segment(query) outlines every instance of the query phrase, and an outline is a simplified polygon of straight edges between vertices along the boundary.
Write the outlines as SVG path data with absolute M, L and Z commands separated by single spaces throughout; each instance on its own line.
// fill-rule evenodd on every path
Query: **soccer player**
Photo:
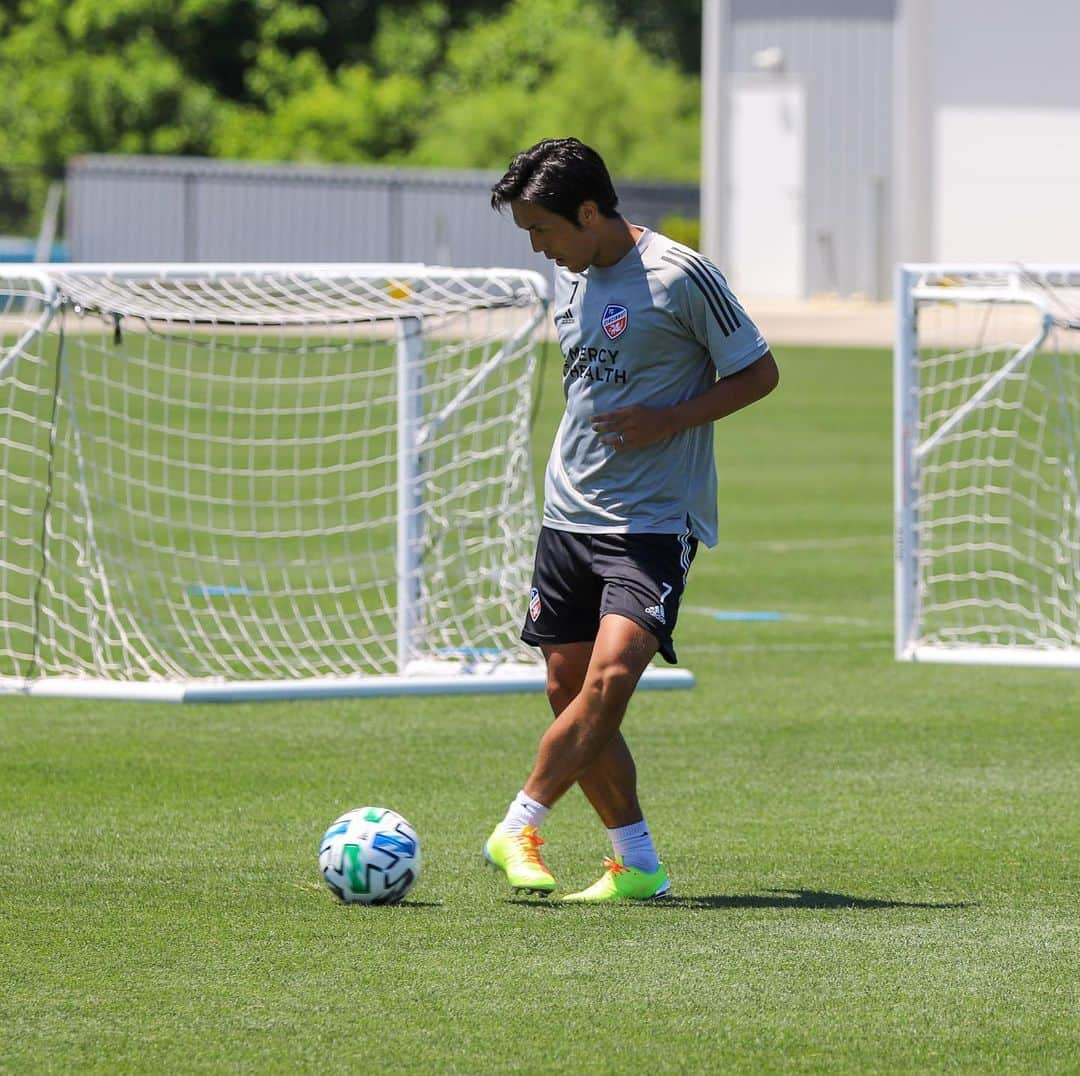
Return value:
M 491 192 L 493 209 L 509 207 L 515 223 L 529 234 L 533 250 L 557 262 L 554 319 L 563 356 L 565 410 L 547 463 L 543 517 L 522 640 L 543 650 L 547 671 L 547 693 L 555 718 L 541 739 L 530 776 L 485 845 L 484 856 L 519 891 L 549 894 L 557 883 L 540 855 L 539 827 L 553 806 L 577 782 L 608 831 L 613 849 L 599 882 L 562 899 L 587 903 L 662 898 L 671 888 L 638 802 L 635 762 L 619 727 L 639 679 L 657 651 L 670 663 L 677 661 L 672 636 L 688 572 L 700 541 L 712 547 L 717 541 L 717 491 L 711 424 L 765 397 L 778 384 L 778 370 L 768 346 L 713 264 L 695 251 L 623 218 L 609 173 L 599 154 L 575 138 L 542 141 L 517 155 Z

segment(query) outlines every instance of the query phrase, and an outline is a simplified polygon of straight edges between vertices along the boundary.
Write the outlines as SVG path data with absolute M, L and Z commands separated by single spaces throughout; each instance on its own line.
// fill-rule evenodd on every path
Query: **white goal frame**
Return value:
M 197 308 L 168 308 L 170 288 L 211 281 L 232 302 L 231 283 L 266 285 L 268 298 L 255 310 L 246 294 L 235 298 L 235 314 L 215 312 L 211 330 L 226 333 L 256 324 L 284 334 L 325 325 L 327 333 L 362 330 L 395 345 L 397 398 L 396 415 L 396 608 L 386 613 L 394 618 L 396 668 L 374 674 L 240 678 L 169 673 L 169 661 L 147 666 L 136 677 L 36 668 L 33 676 L 0 674 L 0 694 L 180 702 L 215 702 L 409 694 L 480 694 L 544 690 L 546 679 L 543 663 L 523 646 L 512 654 L 427 652 L 419 635 L 422 609 L 424 483 L 418 475 L 424 448 L 447 420 L 470 404 L 476 391 L 508 361 L 527 362 L 532 371 L 549 305 L 547 281 L 537 273 L 517 270 L 440 268 L 417 265 L 210 265 L 206 264 L 88 265 L 71 264 L 54 266 L 0 266 L 0 345 L 0 405 L 0 445 L 6 454 L 22 447 L 5 440 L 5 381 L 17 380 L 27 355 L 46 340 L 63 313 L 92 314 L 100 324 L 114 317 L 119 341 L 122 318 L 152 326 L 204 326 Z M 430 317 L 474 312 L 478 303 L 487 319 L 506 319 L 501 344 L 490 342 L 476 364 L 462 373 L 451 398 L 437 401 L 435 413 L 426 412 L 422 367 Z M 644 688 L 689 688 L 695 683 L 690 671 L 653 666 L 640 682 Z M 391 282 L 391 299 L 384 310 L 338 286 L 341 281 Z M 513 518 L 533 514 L 513 535 L 516 550 L 540 528 L 530 490 Z M 37 290 L 36 304 L 4 302 L 5 292 L 31 285 Z M 532 373 L 520 386 L 518 411 L 531 421 Z M 281 283 L 287 276 L 300 293 L 300 309 L 293 312 L 282 298 Z M 87 510 L 82 543 L 94 553 L 93 515 Z M 163 283 L 161 297 L 146 290 L 131 298 L 127 287 Z M 490 284 L 493 296 L 488 307 L 477 296 Z M 426 290 L 438 294 L 438 308 L 426 305 Z M 528 428 L 521 431 L 527 467 Z M 520 601 L 522 616 L 528 599 L 526 586 Z M 108 294 L 115 285 L 115 315 Z M 3 625 L 0 621 L 0 658 L 3 654 Z M 319 304 L 326 301 L 324 323 Z
M 1080 668 L 1080 284 L 1080 265 L 958 264 L 899 264 L 896 275 L 896 329 L 894 353 L 894 570 L 895 656 L 904 661 Z M 1054 434 L 1052 452 L 1025 442 L 1024 422 Z M 1047 499 L 1060 502 L 1057 519 L 1045 512 Z M 956 379 L 941 389 L 929 383 L 934 377 Z M 1027 400 L 1027 385 L 1038 382 L 1034 401 Z M 967 327 L 949 338 L 944 325 Z

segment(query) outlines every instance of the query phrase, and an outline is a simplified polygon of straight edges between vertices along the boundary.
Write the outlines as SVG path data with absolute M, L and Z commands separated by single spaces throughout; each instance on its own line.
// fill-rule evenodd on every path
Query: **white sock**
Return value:
M 519 833 L 527 826 L 539 827 L 551 809 L 531 798 L 522 789 L 511 803 L 502 823 L 502 828 L 509 833 Z
M 627 826 L 606 830 L 611 840 L 615 857 L 621 857 L 624 865 L 651 873 L 659 868 L 659 859 L 646 823 L 642 821 Z

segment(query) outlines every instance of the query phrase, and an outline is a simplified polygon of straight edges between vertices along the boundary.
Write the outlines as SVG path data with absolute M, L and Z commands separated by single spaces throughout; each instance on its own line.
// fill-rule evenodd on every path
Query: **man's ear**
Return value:
M 580 227 L 585 228 L 595 222 L 599 215 L 599 210 L 597 204 L 591 200 L 586 200 L 579 206 L 578 213 L 578 223 Z

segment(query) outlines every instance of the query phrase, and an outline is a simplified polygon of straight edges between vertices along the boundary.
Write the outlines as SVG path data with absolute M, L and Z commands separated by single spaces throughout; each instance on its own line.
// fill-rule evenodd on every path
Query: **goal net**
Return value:
M 901 266 L 898 276 L 898 329 L 895 355 L 896 653 L 908 660 L 1080 666 L 1080 267 L 962 266 Z
M 518 690 L 543 686 L 537 654 L 516 638 L 527 602 L 537 521 L 530 453 L 532 390 L 547 293 L 544 279 L 528 271 L 435 269 L 421 266 L 211 266 L 11 268 L 0 279 L 0 691 L 190 700 L 418 691 Z

